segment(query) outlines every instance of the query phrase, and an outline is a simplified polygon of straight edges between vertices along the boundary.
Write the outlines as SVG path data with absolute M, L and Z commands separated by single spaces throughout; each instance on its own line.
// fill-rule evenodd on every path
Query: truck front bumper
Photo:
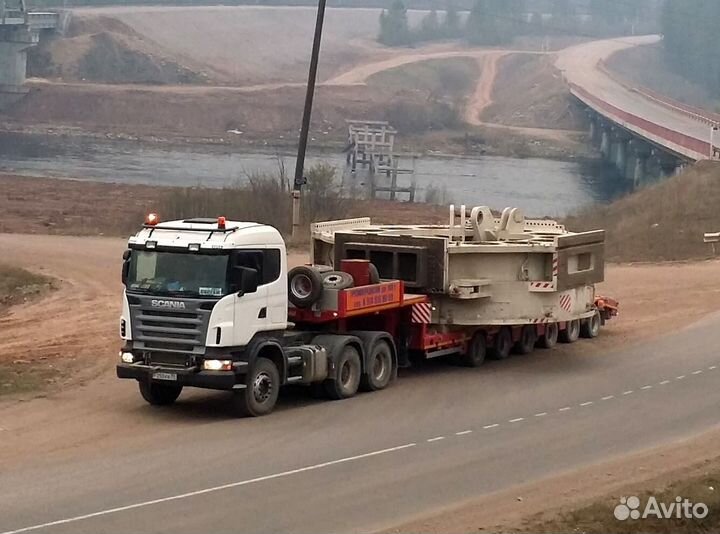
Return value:
M 195 369 L 182 369 L 137 363 L 129 364 L 121 363 L 116 366 L 117 377 L 125 379 L 135 379 L 139 381 L 178 385 L 220 390 L 230 390 L 243 388 L 246 386 L 237 383 L 235 371 L 199 371 Z M 164 378 L 155 378 L 160 373 Z M 167 379 L 174 376 L 176 379 Z

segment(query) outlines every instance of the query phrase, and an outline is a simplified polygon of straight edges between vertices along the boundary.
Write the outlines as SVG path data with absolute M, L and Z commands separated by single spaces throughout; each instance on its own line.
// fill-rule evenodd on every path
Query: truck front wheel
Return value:
M 139 389 L 143 399 L 152 405 L 162 406 L 172 404 L 179 396 L 182 390 L 182 386 L 169 384 L 151 383 L 143 381 L 139 381 Z
M 357 392 L 360 382 L 362 369 L 360 355 L 357 349 L 350 345 L 346 345 L 343 349 L 341 354 L 335 364 L 333 377 L 325 381 L 324 385 L 326 392 L 331 399 L 338 400 L 348 398 L 354 396 Z
M 280 376 L 276 366 L 270 359 L 259 357 L 255 362 L 247 377 L 245 388 L 234 392 L 234 407 L 237 414 L 241 416 L 250 416 L 255 417 L 265 415 L 272 411 L 277 401 L 280 387 Z

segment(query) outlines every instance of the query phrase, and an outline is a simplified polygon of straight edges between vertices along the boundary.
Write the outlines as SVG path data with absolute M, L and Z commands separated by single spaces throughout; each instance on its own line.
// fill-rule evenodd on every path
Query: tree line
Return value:
M 684 77 L 709 89 L 714 97 L 720 98 L 720 37 L 718 33 L 720 26 L 720 0 L 667 0 L 662 10 L 661 21 L 663 36 L 663 51 L 665 59 L 670 68 Z
M 408 21 L 406 5 L 403 0 L 392 0 L 390 6 L 381 13 L 378 41 L 389 46 L 402 46 L 424 41 L 453 38 L 462 38 L 474 45 L 496 45 L 507 44 L 517 37 L 525 35 L 584 35 L 590 37 L 656 32 L 660 0 L 473 0 L 469 12 L 461 17 L 453 0 L 448 1 L 443 17 L 434 9 L 425 15 L 418 25 L 412 28 Z M 468 0 L 459 0 L 465 5 Z

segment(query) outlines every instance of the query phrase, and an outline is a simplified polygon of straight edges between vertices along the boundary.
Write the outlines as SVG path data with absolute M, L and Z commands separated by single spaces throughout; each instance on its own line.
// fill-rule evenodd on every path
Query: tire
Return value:
M 580 320 L 574 320 L 567 322 L 566 329 L 559 332 L 559 340 L 563 343 L 573 343 L 578 340 L 580 332 Z
M 357 393 L 360 383 L 362 371 L 362 367 L 360 355 L 357 349 L 351 345 L 346 345 L 342 350 L 340 357 L 336 361 L 334 372 L 334 376 L 324 382 L 325 391 L 330 398 L 334 400 L 338 400 L 352 397 Z
M 152 405 L 159 406 L 163 406 L 173 404 L 179 396 L 184 386 L 178 385 L 154 383 L 150 383 L 143 381 L 138 382 L 141 395 L 145 401 Z
M 589 339 L 595 338 L 599 336 L 602 320 L 599 311 L 595 311 L 594 315 L 582 322 L 580 332 L 581 337 Z
M 495 338 L 492 349 L 488 353 L 491 359 L 498 360 L 503 360 L 508 358 L 513 347 L 512 332 L 511 327 L 502 327 L 496 335 Z
M 515 344 L 513 348 L 515 353 L 522 355 L 530 354 L 534 349 L 537 339 L 537 328 L 533 325 L 526 325 L 522 327 L 520 339 Z
M 362 377 L 361 385 L 363 390 L 368 391 L 374 391 L 381 390 L 387 387 L 394 374 L 394 360 L 392 350 L 387 341 L 380 340 L 372 347 L 370 356 L 367 362 L 366 372 Z
M 292 269 L 288 274 L 288 300 L 295 306 L 299 308 L 309 308 L 319 300 L 322 294 L 323 288 L 323 279 L 321 273 L 315 268 L 308 266 L 299 266 Z
M 369 276 L 370 284 L 377 284 L 380 282 L 380 278 L 379 273 L 375 265 L 371 263 L 369 266 Z
M 468 345 L 467 352 L 461 356 L 460 361 L 464 366 L 474 368 L 479 367 L 484 363 L 487 352 L 486 341 L 486 335 L 484 331 L 477 331 L 473 336 Z
M 548 349 L 552 349 L 557 344 L 558 338 L 559 328 L 557 323 L 549 323 L 545 325 L 545 334 L 539 338 L 537 345 L 541 348 Z
M 351 275 L 342 271 L 330 271 L 322 274 L 322 284 L 324 289 L 333 289 L 338 290 L 347 289 L 354 286 L 354 280 Z
M 233 392 L 234 409 L 237 415 L 255 417 L 269 414 L 275 407 L 278 397 L 280 386 L 280 376 L 276 365 L 270 359 L 259 357 L 255 362 L 251 370 L 246 377 L 246 388 Z

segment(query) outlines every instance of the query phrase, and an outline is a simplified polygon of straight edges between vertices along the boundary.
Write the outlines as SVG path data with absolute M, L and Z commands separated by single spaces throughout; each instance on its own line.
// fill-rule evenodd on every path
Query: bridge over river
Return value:
M 720 115 L 685 105 L 641 87 L 636 87 L 615 75 L 605 67 L 605 60 L 615 52 L 635 46 L 658 43 L 660 36 L 640 36 L 590 42 L 568 48 L 559 52 L 556 64 L 561 71 L 573 95 L 588 108 L 591 121 L 591 139 L 598 144 L 605 158 L 614 163 L 625 177 L 638 185 L 654 177 L 672 174 L 692 162 L 708 159 L 720 159 L 719 135 Z
M 38 43 L 42 32 L 54 30 L 59 26 L 61 15 L 53 12 L 35 12 L 26 10 L 25 0 L 0 0 L 0 109 L 12 104 L 21 98 L 28 90 L 24 85 L 26 75 L 27 49 Z

